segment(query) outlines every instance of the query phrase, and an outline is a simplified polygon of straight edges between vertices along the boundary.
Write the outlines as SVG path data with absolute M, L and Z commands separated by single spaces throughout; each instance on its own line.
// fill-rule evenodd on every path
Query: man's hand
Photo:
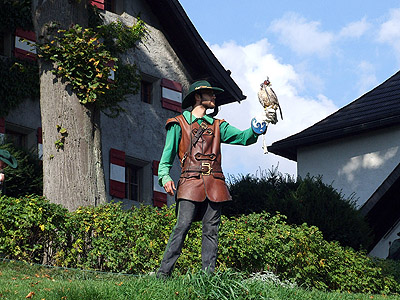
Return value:
M 0 173 L 0 184 L 4 182 L 5 178 L 5 175 L 2 173 Z
M 175 185 L 173 181 L 167 181 L 169 182 L 165 183 L 164 188 L 167 193 L 172 196 L 174 195 L 174 191 L 176 190 Z

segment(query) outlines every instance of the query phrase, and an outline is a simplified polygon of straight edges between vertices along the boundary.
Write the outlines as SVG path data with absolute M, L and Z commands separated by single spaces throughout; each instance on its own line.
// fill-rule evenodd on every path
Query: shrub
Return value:
M 128 211 L 122 210 L 119 203 L 110 203 L 106 205 L 95 207 L 81 207 L 71 214 L 66 224 L 62 242 L 59 246 L 57 252 L 57 265 L 68 267 L 75 267 L 108 271 L 134 273 L 143 273 L 155 270 L 159 263 L 168 239 L 168 235 L 172 228 L 173 212 L 167 209 L 158 210 L 150 206 L 146 206 Z
M 64 227 L 67 210 L 59 205 L 54 204 L 42 197 L 33 195 L 17 198 L 2 196 L 0 198 L 0 257 L 15 259 L 38 263 L 51 263 L 52 257 L 51 246 L 57 243 L 57 235 Z
M 379 266 L 382 270 L 383 274 L 387 276 L 393 276 L 396 281 L 400 283 L 400 261 L 398 260 L 386 259 L 382 259 L 374 258 L 374 261 L 378 267 Z
M 346 199 L 331 186 L 323 183 L 321 177 L 308 177 L 295 181 L 292 177 L 282 175 L 275 169 L 267 174 L 263 173 L 259 178 L 251 175 L 242 176 L 237 178 L 231 177 L 229 188 L 234 201 L 223 209 L 223 213 L 228 216 L 235 216 L 243 214 L 258 213 L 265 211 L 272 213 L 279 212 L 287 217 L 287 223 L 300 225 L 306 223 L 317 226 L 321 230 L 328 241 L 338 241 L 344 246 L 349 246 L 357 249 L 367 249 L 372 241 L 371 230 L 367 222 L 357 209 L 352 197 Z
M 265 213 L 242 216 L 232 220 L 224 218 L 220 233 L 220 250 L 219 259 L 220 267 L 234 268 L 247 273 L 265 270 L 270 270 L 277 274 L 283 279 L 294 279 L 298 284 L 323 289 L 368 293 L 385 292 L 389 290 L 399 291 L 398 285 L 391 276 L 384 277 L 382 271 L 364 252 L 357 252 L 351 248 L 344 248 L 337 242 L 328 242 L 324 240 L 321 232 L 317 227 L 304 224 L 298 226 L 286 224 L 284 215 L 276 215 L 272 217 Z
M 59 266 L 138 274 L 154 271 L 158 268 L 175 220 L 174 207 L 158 209 L 150 206 L 144 206 L 127 211 L 121 209 L 121 205 L 112 203 L 96 207 L 82 207 L 74 212 L 68 213 L 58 205 L 52 204 L 40 197 L 9 198 L 2 196 L 1 200 L 0 213 L 0 224 L 2 231 L 0 235 L 0 255 L 30 261 L 40 261 L 47 245 L 51 245 L 53 253 L 51 262 Z M 317 227 L 305 225 L 290 225 L 286 223 L 285 217 L 279 214 L 272 216 L 265 212 L 257 214 L 251 214 L 229 219 L 223 215 L 220 228 L 220 241 L 217 265 L 219 270 L 232 269 L 250 277 L 256 272 L 268 271 L 277 274 L 281 280 L 293 280 L 300 285 L 321 289 L 369 293 L 400 292 L 399 286 L 391 276 L 387 276 L 365 253 L 342 247 L 338 242 L 326 242 Z M 184 248 L 176 266 L 176 272 L 198 271 L 201 267 L 201 222 L 195 222 L 186 239 Z
M 9 167 L 5 168 L 6 179 L 5 184 L 6 189 L 5 194 L 11 197 L 21 197 L 32 194 L 42 195 L 43 191 L 43 174 L 41 162 L 37 157 L 37 154 L 33 151 L 31 152 L 24 149 L 21 149 L 15 146 L 11 142 L 0 146 L 0 149 L 4 149 L 10 152 L 18 161 L 18 166 L 15 170 Z

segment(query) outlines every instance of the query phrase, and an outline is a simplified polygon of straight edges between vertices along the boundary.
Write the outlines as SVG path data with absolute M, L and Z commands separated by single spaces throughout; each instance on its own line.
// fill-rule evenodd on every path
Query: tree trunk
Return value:
M 102 161 L 100 123 L 100 111 L 92 107 L 86 107 L 80 103 L 76 95 L 71 89 L 61 78 L 57 78 L 51 71 L 54 67 L 51 62 L 39 60 L 40 76 L 40 101 L 43 136 L 43 179 L 44 195 L 52 202 L 61 204 L 72 211 L 80 206 L 97 205 L 106 202 L 104 175 Z M 58 23 L 61 28 L 65 29 L 74 24 L 79 24 L 83 27 L 87 27 L 88 20 L 86 0 L 33 0 L 33 18 L 37 37 L 46 37 L 46 25 L 50 23 Z M 63 148 L 57 149 L 55 144 L 62 136 L 59 130 L 59 126 L 66 129 L 64 144 Z

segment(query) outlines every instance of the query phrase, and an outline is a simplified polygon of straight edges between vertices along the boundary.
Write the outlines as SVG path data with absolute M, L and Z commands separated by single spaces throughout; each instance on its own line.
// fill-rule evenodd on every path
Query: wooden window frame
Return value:
M 125 177 L 126 185 L 125 198 L 129 200 L 138 201 L 136 202 L 141 202 L 142 188 L 141 188 L 143 177 L 141 173 L 142 167 L 127 162 L 125 168 Z M 132 187 L 136 187 L 136 195 L 133 195 L 134 193 L 135 188 Z M 131 180 L 132 178 L 135 179 L 133 183 Z
M 153 82 L 147 81 L 149 80 L 142 79 L 141 82 L 141 101 L 148 104 L 152 104 L 153 102 L 152 97 L 153 99 Z

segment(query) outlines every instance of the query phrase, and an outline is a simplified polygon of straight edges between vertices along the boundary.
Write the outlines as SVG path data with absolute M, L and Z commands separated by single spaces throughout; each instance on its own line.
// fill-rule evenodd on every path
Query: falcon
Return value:
M 279 108 L 281 119 L 283 119 L 282 111 L 277 97 L 275 93 L 271 87 L 271 83 L 268 76 L 264 82 L 260 84 L 260 89 L 258 92 L 258 98 L 261 105 L 263 106 L 264 110 L 262 117 L 259 119 L 261 122 L 264 121 L 265 127 L 262 127 L 263 133 L 263 146 L 264 154 L 268 153 L 267 147 L 264 135 L 267 129 L 269 123 L 275 124 L 279 121 L 276 115 L 276 110 Z M 254 126 L 259 125 L 260 127 L 262 123 L 257 123 L 257 118 Z
M 269 81 L 269 77 L 267 77 L 267 78 L 264 82 L 260 84 L 260 89 L 258 92 L 258 98 L 260 103 L 263 107 L 266 115 L 268 109 L 271 108 L 275 110 L 279 109 L 281 118 L 283 121 L 283 117 L 281 108 L 277 97 L 275 93 L 271 87 L 271 82 Z M 276 115 L 275 114 L 275 119 L 270 122 L 274 124 L 278 122 Z

